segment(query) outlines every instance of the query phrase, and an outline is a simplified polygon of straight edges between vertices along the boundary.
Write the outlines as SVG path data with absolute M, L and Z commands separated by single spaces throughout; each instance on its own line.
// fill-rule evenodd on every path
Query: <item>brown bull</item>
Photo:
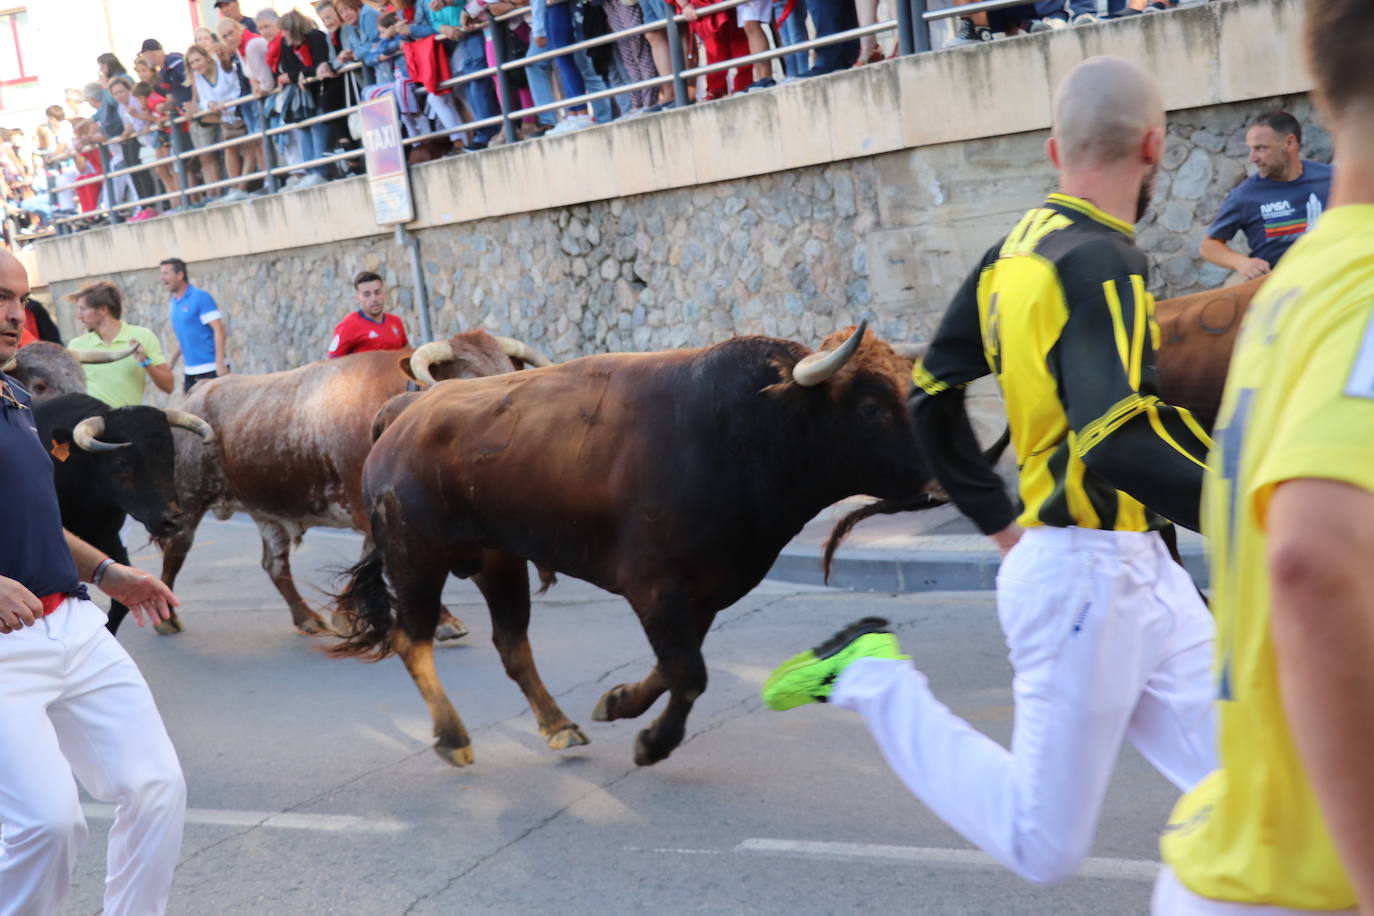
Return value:
M 1262 277 L 1243 284 L 1159 301 L 1156 305 L 1156 319 L 1162 331 L 1156 358 L 1162 400 L 1168 404 L 1187 408 L 1209 431 L 1216 422 L 1235 338 L 1251 301 L 1266 278 Z
M 529 365 L 546 365 L 549 361 L 522 343 L 474 330 L 414 350 L 366 352 L 267 375 L 229 375 L 197 385 L 186 398 L 185 409 L 207 419 L 218 433 L 215 443 L 177 442 L 177 479 L 186 523 L 180 533 L 164 542 L 163 580 L 172 587 L 193 542 L 196 527 L 207 510 L 225 518 L 236 509 L 252 516 L 263 540 L 263 566 L 290 609 L 294 626 L 305 635 L 319 635 L 331 632 L 323 619 L 303 601 L 292 578 L 289 553 L 310 527 L 351 528 L 368 534 L 371 528 L 360 498 L 362 467 L 373 440 L 372 422 L 385 402 L 407 390 L 408 376 L 397 366 L 415 365 L 424 382 L 508 373 Z M 462 624 L 445 614 L 445 637 L 463 636 Z M 175 616 L 158 628 L 161 633 L 178 632 L 184 627 Z
M 338 608 L 357 615 L 360 626 L 333 654 L 377 658 L 398 652 L 431 710 L 439 755 L 457 766 L 473 762 L 469 737 L 437 678 L 431 650 L 447 575 L 473 577 L 492 615 L 494 642 L 509 676 L 521 687 L 551 748 L 585 744 L 588 738 L 562 712 L 539 678 L 527 637 L 530 602 L 526 560 L 583 579 L 627 598 L 640 619 L 658 662 L 641 682 L 611 688 L 592 715 L 602 721 L 640 716 L 666 691 L 671 695 L 664 713 L 635 739 L 636 763 L 660 761 L 681 743 L 690 708 L 707 686 L 701 643 L 717 612 L 739 600 L 765 576 L 782 548 L 821 508 L 860 492 L 890 499 L 919 496 L 928 477 L 921 465 L 904 404 L 905 385 L 893 350 L 861 327 L 835 350 L 813 354 L 792 341 L 743 336 L 703 349 L 587 357 L 536 371 L 437 386 L 414 401 L 380 436 L 365 464 L 363 494 L 377 548 L 354 567 Z

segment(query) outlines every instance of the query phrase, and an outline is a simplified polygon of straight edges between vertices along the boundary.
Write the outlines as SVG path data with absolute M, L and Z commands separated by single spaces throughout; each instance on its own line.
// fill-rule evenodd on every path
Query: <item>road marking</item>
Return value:
M 751 852 L 847 858 L 867 858 L 1001 870 L 1001 865 L 986 854 L 975 850 L 834 842 L 804 841 L 761 838 L 751 838 L 743 841 L 735 848 L 735 852 Z M 1088 877 L 1142 880 L 1154 880 L 1160 868 L 1160 863 L 1143 860 L 1104 858 L 1088 858 L 1075 874 Z
M 236 827 L 251 827 L 258 826 L 270 828 L 339 832 L 397 833 L 407 829 L 409 825 L 394 820 L 365 818 L 357 816 L 205 809 L 189 808 L 186 817 L 186 823 Z M 111 804 L 87 803 L 82 805 L 82 811 L 87 818 L 102 820 L 113 819 L 116 806 Z

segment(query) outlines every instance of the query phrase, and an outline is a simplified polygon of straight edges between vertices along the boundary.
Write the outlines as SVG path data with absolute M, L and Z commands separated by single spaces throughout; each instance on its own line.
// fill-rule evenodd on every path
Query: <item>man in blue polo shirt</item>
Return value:
M 0 914 L 49 914 L 62 909 L 77 854 L 87 835 L 75 779 L 96 799 L 118 803 L 110 836 L 103 912 L 109 916 L 138 916 L 164 913 L 182 838 L 186 791 L 177 757 L 149 690 L 133 660 L 106 629 L 104 612 L 90 601 L 83 580 L 128 605 L 138 621 L 166 619 L 175 599 L 168 588 L 151 575 L 117 563 L 63 530 L 48 449 L 39 441 L 28 394 L 0 371 L 0 577 L 0 836 Z M 29 285 L 24 267 L 8 252 L 0 251 L 0 366 L 17 350 Z
M 1246 140 L 1256 172 L 1231 191 L 1200 246 L 1199 255 L 1208 261 L 1236 272 L 1246 281 L 1269 273 L 1289 247 L 1313 226 L 1327 203 L 1332 173 L 1332 166 L 1301 158 L 1302 125 L 1286 111 L 1274 111 L 1259 116 L 1248 130 Z M 1230 248 L 1228 244 L 1238 231 L 1245 233 L 1250 251 L 1248 256 Z
M 179 356 L 184 357 L 184 390 L 188 391 L 198 381 L 229 374 L 225 353 L 226 331 L 222 315 L 213 298 L 205 291 L 189 284 L 186 263 L 178 258 L 169 258 L 160 262 L 160 280 L 171 295 L 169 300 L 170 318 L 177 341 L 167 365 L 174 365 Z

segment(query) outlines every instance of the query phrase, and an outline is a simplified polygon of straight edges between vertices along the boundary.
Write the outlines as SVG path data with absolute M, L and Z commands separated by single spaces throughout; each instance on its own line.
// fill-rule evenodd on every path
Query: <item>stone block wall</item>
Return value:
M 443 226 L 418 232 L 434 330 L 443 335 L 478 325 L 525 339 L 557 360 L 598 352 L 706 345 L 738 333 L 762 333 L 816 344 L 825 334 L 867 315 L 889 339 L 928 340 L 948 299 L 981 253 L 1054 186 L 1054 174 L 1044 155 L 1044 131 L 910 149 L 726 182 Z M 191 264 L 192 282 L 216 295 L 229 319 L 232 360 L 239 371 L 262 372 L 290 368 L 322 357 L 333 327 L 354 305 L 350 277 L 363 268 L 382 274 L 412 334 L 418 334 L 407 254 L 388 235 Z M 1299 117 L 1307 131 L 1305 156 L 1330 161 L 1330 143 L 1303 97 L 1285 97 L 1170 113 L 1170 144 L 1150 213 L 1140 225 L 1139 240 L 1153 262 L 1152 288 L 1162 297 L 1222 284 L 1225 276 L 1196 257 L 1197 246 L 1227 191 L 1245 176 L 1245 126 L 1256 113 L 1283 105 Z M 169 340 L 165 293 L 157 282 L 156 261 L 177 252 L 148 252 L 148 262 L 111 278 L 127 292 L 129 320 L 152 327 Z M 62 281 L 50 290 L 59 297 L 78 287 L 78 281 Z

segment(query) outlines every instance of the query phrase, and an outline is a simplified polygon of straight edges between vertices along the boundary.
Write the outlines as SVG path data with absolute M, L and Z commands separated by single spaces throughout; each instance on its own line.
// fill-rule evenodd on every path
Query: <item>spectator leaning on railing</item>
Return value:
M 237 19 L 222 19 L 217 24 L 217 32 L 224 47 L 235 49 L 236 71 L 242 94 L 253 94 L 259 98 L 246 102 L 240 103 L 237 108 L 245 134 L 257 134 L 262 128 L 262 97 L 271 91 L 274 83 L 271 71 L 266 62 L 267 42 L 255 33 L 247 31 Z M 237 147 L 241 161 L 241 174 L 249 175 L 263 167 L 260 142 L 245 142 Z M 225 200 L 236 199 L 247 195 L 247 186 L 240 185 L 226 196 Z
M 483 7 L 471 1 L 465 10 L 461 0 L 431 0 L 431 20 L 442 38 L 455 43 L 450 59 L 450 70 L 455 75 L 467 75 L 486 68 L 486 48 L 483 29 L 474 18 L 474 13 L 481 16 Z M 501 111 L 493 78 L 485 77 L 462 84 L 467 103 L 475 120 L 481 120 L 501 115 Z M 485 149 L 500 130 L 500 125 L 490 125 L 472 131 L 472 140 L 458 149 L 468 152 Z
M 141 52 L 147 62 L 154 70 L 153 89 L 166 100 L 163 104 L 164 113 L 174 116 L 180 113 L 184 105 L 192 100 L 192 90 L 187 75 L 183 56 L 178 53 L 167 54 L 156 39 L 146 39 L 142 45 Z M 179 153 L 188 152 L 191 148 L 190 134 L 186 123 L 170 125 L 170 143 L 173 151 Z
M 325 60 L 316 62 L 314 74 L 320 81 L 317 93 L 322 111 L 337 111 L 347 106 L 348 102 L 347 82 L 352 79 L 352 75 L 338 75 L 337 71 L 348 62 L 337 59 L 343 52 L 341 30 L 342 24 L 332 0 L 320 0 L 314 4 L 325 36 L 328 56 Z M 330 151 L 340 151 L 354 146 L 348 133 L 346 118 L 336 118 L 326 123 L 329 138 L 326 148 Z
M 283 86 L 293 85 L 308 97 L 314 115 L 327 111 L 323 104 L 323 91 L 319 83 L 307 83 L 315 75 L 317 66 L 322 63 L 327 64 L 329 56 L 327 39 L 322 31 L 300 12 L 294 10 L 282 16 L 278 22 L 282 37 L 278 69 L 278 83 Z M 328 148 L 329 128 L 327 123 L 315 123 L 295 131 L 301 146 L 302 162 L 308 162 L 326 155 Z M 313 166 L 306 176 L 290 187 L 312 187 L 328 181 L 328 170 L 322 166 Z
M 257 30 L 254 20 L 244 15 L 241 10 L 239 0 L 216 0 L 214 7 L 217 13 L 223 18 L 237 22 L 248 32 L 256 34 Z
M 231 118 L 238 119 L 230 110 L 215 110 L 210 107 L 212 102 L 230 100 L 239 96 L 239 86 L 234 75 L 224 73 L 216 59 L 199 45 L 192 45 L 187 50 L 184 57 L 187 70 L 187 82 L 193 89 L 193 98 L 182 106 L 182 114 L 195 117 L 190 126 L 192 144 L 197 150 L 220 142 L 222 125 Z M 208 184 L 220 181 L 219 150 L 202 153 L 199 158 L 203 183 Z M 211 197 L 218 197 L 220 190 L 205 192 Z

